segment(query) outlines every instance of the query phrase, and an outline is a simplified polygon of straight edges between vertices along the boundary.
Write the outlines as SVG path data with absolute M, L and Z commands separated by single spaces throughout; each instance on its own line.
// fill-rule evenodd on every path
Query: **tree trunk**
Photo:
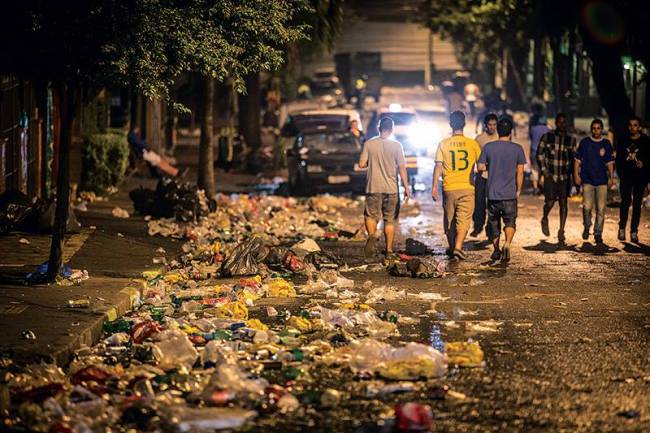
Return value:
M 533 64 L 533 91 L 534 95 L 541 99 L 544 97 L 545 76 L 545 61 L 543 53 L 543 49 L 544 39 L 542 38 L 541 29 L 537 32 L 534 43 Z
M 627 133 L 627 123 L 633 112 L 625 87 L 620 47 L 603 45 L 590 39 L 589 35 L 583 31 L 582 35 L 585 47 L 593 64 L 592 69 L 592 76 L 600 97 L 601 104 L 609 114 L 610 124 L 617 139 Z
M 258 72 L 245 76 L 246 94 L 240 95 L 239 114 L 239 129 L 245 140 L 248 146 L 255 150 L 261 146 L 261 128 L 260 124 L 261 102 L 260 76 Z
M 75 90 L 68 83 L 62 82 L 58 84 L 61 104 L 61 134 L 60 147 L 58 157 L 58 168 L 56 198 L 55 219 L 52 234 L 52 238 L 47 275 L 47 281 L 51 282 L 55 281 L 61 267 L 63 254 L 62 248 L 67 226 L 70 194 L 70 180 L 69 159 L 72 136 L 72 128 L 77 100 Z
M 203 112 L 203 117 L 201 125 L 201 131 L 199 152 L 198 183 L 199 188 L 204 189 L 207 197 L 211 198 L 215 195 L 214 176 L 213 136 L 214 120 L 214 105 L 215 83 L 214 77 L 209 76 L 204 77 Z

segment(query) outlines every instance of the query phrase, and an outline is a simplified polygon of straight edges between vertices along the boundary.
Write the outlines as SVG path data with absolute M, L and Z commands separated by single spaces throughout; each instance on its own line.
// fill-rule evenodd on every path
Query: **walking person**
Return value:
M 630 228 L 630 238 L 632 242 L 638 243 L 638 231 L 644 194 L 648 182 L 650 170 L 650 138 L 641 132 L 641 121 L 639 117 L 633 116 L 628 121 L 629 136 L 620 141 L 616 150 L 616 167 L 620 183 L 621 203 L 620 207 L 618 239 L 624 242 L 626 238 L 625 231 L 627 224 L 630 204 L 632 206 L 632 216 Z
M 555 120 L 556 129 L 543 135 L 539 143 L 536 156 L 541 174 L 544 178 L 544 194 L 545 200 L 541 228 L 544 236 L 550 236 L 549 222 L 548 217 L 556 201 L 559 203 L 560 213 L 560 224 L 558 234 L 558 242 L 562 245 L 565 241 L 565 227 L 568 214 L 568 199 L 571 187 L 571 175 L 573 168 L 573 162 L 576 146 L 576 138 L 568 133 L 566 114 L 558 113 Z
M 474 176 L 475 200 L 475 204 L 473 216 L 473 230 L 470 234 L 471 237 L 476 237 L 482 232 L 486 222 L 487 204 L 487 182 L 488 174 L 485 170 L 484 172 L 476 172 Z M 484 119 L 484 128 L 482 133 L 476 136 L 475 140 L 479 145 L 481 149 L 489 142 L 498 140 L 498 135 L 496 129 L 498 120 L 497 115 L 493 113 L 488 113 Z
M 394 225 L 399 216 L 400 204 L 398 178 L 398 173 L 404 188 L 405 201 L 409 199 L 410 192 L 406 170 L 406 164 L 402 145 L 397 141 L 390 139 L 393 133 L 394 123 L 390 117 L 383 117 L 379 123 L 379 131 L 380 135 L 365 142 L 359 161 L 359 168 L 367 168 L 366 201 L 364 210 L 365 224 L 368 235 L 364 251 L 367 258 L 371 258 L 375 253 L 377 224 L 383 219 L 384 225 L 384 234 L 386 245 L 386 258 L 391 259 L 393 255 L 393 247 L 395 230 Z
M 584 229 L 582 235 L 583 240 L 588 240 L 592 223 L 592 212 L 595 206 L 596 214 L 594 229 L 594 239 L 597 244 L 603 244 L 603 231 L 608 188 L 613 185 L 614 162 L 613 149 L 608 139 L 603 137 L 603 121 L 595 118 L 591 123 L 591 136 L 582 139 L 577 149 L 574 167 L 574 178 L 577 185 L 583 185 L 583 221 Z
M 359 124 L 357 120 L 352 120 L 350 123 L 349 130 L 351 135 L 354 142 L 355 147 L 359 150 L 361 150 L 366 140 L 365 134 L 359 128 Z
M 480 172 L 489 171 L 488 184 L 488 220 L 490 239 L 495 247 L 490 259 L 495 260 L 509 261 L 511 257 L 511 246 L 516 230 L 517 206 L 523 184 L 524 168 L 526 161 L 525 154 L 521 146 L 511 141 L 513 122 L 507 118 L 501 118 L 497 125 L 498 140 L 486 144 L 478 161 L 478 168 Z M 501 225 L 502 221 L 504 226 L 505 242 L 500 249 Z
M 540 171 L 539 164 L 536 157 L 540 141 L 543 136 L 550 131 L 547 125 L 547 119 L 545 116 L 537 117 L 536 124 L 532 125 L 529 132 L 530 142 L 530 148 L 531 178 L 533 186 L 533 195 L 537 195 L 541 193 L 539 185 L 543 183 L 543 177 L 540 177 Z
M 436 153 L 432 187 L 432 197 L 434 201 L 438 201 L 439 197 L 438 191 L 440 175 L 443 179 L 443 194 L 444 228 L 448 241 L 448 254 L 459 260 L 466 258 L 463 248 L 463 243 L 469 229 L 474 207 L 474 186 L 472 182 L 475 165 L 481 152 L 479 144 L 474 140 L 462 134 L 466 123 L 465 115 L 460 111 L 453 111 L 450 116 L 450 125 L 452 129 L 452 136 L 445 139 L 441 142 Z

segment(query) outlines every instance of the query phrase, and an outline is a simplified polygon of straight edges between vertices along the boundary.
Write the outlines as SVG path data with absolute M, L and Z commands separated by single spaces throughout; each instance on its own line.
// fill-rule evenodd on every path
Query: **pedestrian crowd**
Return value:
M 586 242 L 592 234 L 597 244 L 602 244 L 608 190 L 613 188 L 616 170 L 621 198 L 618 239 L 625 242 L 630 205 L 633 209 L 629 231 L 631 241 L 637 243 L 644 194 L 650 177 L 650 137 L 642 133 L 642 120 L 634 115 L 628 122 L 628 135 L 616 139 L 616 149 L 605 135 L 603 120 L 596 118 L 591 122 L 590 135 L 579 141 L 568 129 L 567 116 L 560 112 L 555 119 L 555 130 L 548 129 L 546 117 L 538 116 L 531 120 L 530 130 L 531 146 L 531 178 L 534 194 L 544 193 L 541 232 L 550 237 L 549 217 L 557 201 L 559 209 L 558 244 L 566 243 L 565 229 L 568 215 L 568 200 L 573 188 L 582 190 L 583 227 L 582 237 Z M 491 260 L 510 261 L 512 243 L 516 230 L 518 202 L 523 187 L 526 158 L 523 147 L 512 141 L 514 129 L 512 118 L 489 113 L 483 118 L 484 130 L 474 139 L 464 135 L 466 119 L 462 111 L 454 111 L 448 116 L 453 135 L 441 141 L 436 153 L 431 195 L 434 201 L 442 200 L 444 214 L 443 223 L 448 243 L 447 255 L 458 260 L 466 259 L 462 244 L 468 235 L 475 237 L 484 231 L 494 248 Z M 370 258 L 375 252 L 377 225 L 383 220 L 387 260 L 393 259 L 394 224 L 399 217 L 400 203 L 398 176 L 402 182 L 406 202 L 410 197 L 404 154 L 401 144 L 392 138 L 393 120 L 385 116 L 379 123 L 380 135 L 365 141 L 358 166 L 368 168 L 366 193 L 365 222 L 368 235 L 364 253 Z M 443 194 L 439 193 L 441 178 Z

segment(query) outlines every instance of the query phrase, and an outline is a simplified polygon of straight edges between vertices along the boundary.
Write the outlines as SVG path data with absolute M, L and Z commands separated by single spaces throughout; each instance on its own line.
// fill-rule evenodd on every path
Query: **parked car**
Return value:
M 362 149 L 356 145 L 352 136 L 349 132 L 312 130 L 308 132 L 301 132 L 297 137 L 293 146 L 287 150 L 287 157 L 289 176 L 289 190 L 291 195 L 305 196 L 317 193 L 332 192 L 361 194 L 365 191 L 366 177 L 365 169 L 359 168 L 358 161 Z

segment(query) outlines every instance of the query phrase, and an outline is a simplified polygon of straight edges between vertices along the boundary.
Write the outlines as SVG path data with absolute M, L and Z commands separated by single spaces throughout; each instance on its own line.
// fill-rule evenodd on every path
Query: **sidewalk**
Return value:
M 79 286 L 47 286 L 27 287 L 18 282 L 0 284 L 0 327 L 4 330 L 0 336 L 0 354 L 18 361 L 51 360 L 63 365 L 80 346 L 94 344 L 101 336 L 103 322 L 108 318 L 119 316 L 129 309 L 138 292 L 139 283 L 133 280 L 140 277 L 142 271 L 158 267 L 151 261 L 159 247 L 165 248 L 168 257 L 176 256 L 181 244 L 175 240 L 147 236 L 144 218 L 138 215 L 125 219 L 114 218 L 110 212 L 116 206 L 134 212 L 127 192 L 139 185 L 155 187 L 155 179 L 128 178 L 117 193 L 109 197 L 109 201 L 90 204 L 87 212 L 75 212 L 82 225 L 82 232 L 67 238 L 64 248 L 64 260 L 73 268 L 86 269 L 91 277 Z M 12 233 L 3 237 L 0 243 L 0 273 L 18 276 L 30 272 L 47 259 L 49 252 L 50 236 L 24 233 Z M 90 299 L 90 309 L 72 309 L 67 307 L 68 300 Z M 23 331 L 32 331 L 36 337 L 33 341 L 22 337 Z M 19 238 L 29 239 L 30 244 L 20 244 Z

